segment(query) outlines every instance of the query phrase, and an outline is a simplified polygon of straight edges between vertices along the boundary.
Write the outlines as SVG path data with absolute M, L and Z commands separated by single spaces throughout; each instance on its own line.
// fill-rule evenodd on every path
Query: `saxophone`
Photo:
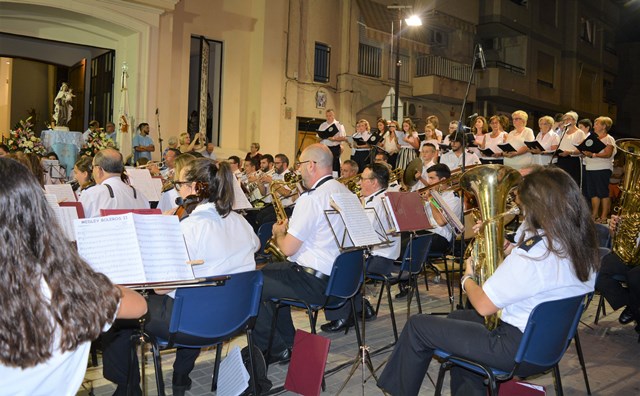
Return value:
M 632 266 L 640 265 L 640 247 L 638 244 L 638 239 L 640 232 L 640 188 L 639 184 L 640 180 L 640 139 L 620 139 L 616 141 L 616 149 L 623 152 L 625 157 L 624 174 L 624 178 L 621 184 L 621 188 L 622 194 L 620 200 L 620 205 L 614 208 L 614 213 L 620 216 L 616 231 L 613 237 L 613 244 L 612 251 L 624 262 Z
M 504 239 L 504 217 L 516 210 L 506 211 L 507 202 L 510 191 L 521 182 L 522 178 L 517 170 L 503 165 L 482 165 L 465 172 L 460 178 L 460 186 L 466 191 L 474 195 L 476 199 L 482 222 L 481 228 L 473 243 L 469 248 L 473 252 L 471 255 L 474 262 L 474 270 L 480 286 L 494 273 L 497 267 L 504 259 L 503 243 Z M 485 317 L 485 325 L 490 330 L 496 329 L 501 312 Z
M 277 222 L 282 222 L 288 218 L 282 204 L 280 195 L 276 191 L 284 186 L 290 186 L 295 184 L 280 180 L 274 180 L 269 187 L 270 194 L 272 198 L 272 202 L 276 216 Z M 287 261 L 287 257 L 277 245 L 275 238 L 272 236 L 267 242 L 264 252 L 271 255 L 276 262 Z

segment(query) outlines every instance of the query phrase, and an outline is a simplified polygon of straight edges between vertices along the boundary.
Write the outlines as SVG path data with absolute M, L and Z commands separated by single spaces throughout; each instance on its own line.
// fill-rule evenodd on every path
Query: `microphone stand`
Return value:
M 163 140 L 161 136 L 161 130 L 159 118 L 159 112 L 157 107 L 156 112 L 156 119 L 157 123 L 158 139 L 160 151 L 161 159 L 162 161 L 163 157 Z
M 558 151 L 564 137 L 565 137 L 568 127 L 572 125 L 570 123 L 566 125 L 565 124 L 564 129 L 562 135 L 558 143 L 558 145 L 556 149 L 553 153 L 548 165 L 551 165 L 553 161 L 554 158 L 558 155 Z
M 303 138 L 300 143 L 296 152 L 295 160 L 294 162 L 298 160 L 301 154 L 302 149 L 304 142 L 306 139 L 307 134 L 306 132 L 308 132 L 309 125 L 311 121 L 315 121 L 315 118 L 311 118 L 310 120 L 309 118 L 306 122 L 305 133 L 303 134 Z
M 467 137 L 463 122 L 465 109 L 470 89 L 471 83 L 473 79 L 475 70 L 475 65 L 478 59 L 478 46 L 477 43 L 474 47 L 473 60 L 471 66 L 471 70 L 461 108 L 460 116 L 457 129 L 456 134 L 461 133 L 463 137 L 462 142 L 462 155 L 461 174 L 465 173 L 466 163 L 466 157 Z M 460 279 L 465 272 L 464 261 L 464 253 L 466 249 L 466 243 L 464 237 L 464 231 L 460 239 L 460 256 L 459 260 L 460 272 Z M 465 225 L 464 212 L 464 193 L 461 191 L 460 198 L 460 218 L 464 229 Z M 461 309 L 463 308 L 462 299 L 462 288 L 460 285 L 459 296 L 459 302 L 457 308 Z

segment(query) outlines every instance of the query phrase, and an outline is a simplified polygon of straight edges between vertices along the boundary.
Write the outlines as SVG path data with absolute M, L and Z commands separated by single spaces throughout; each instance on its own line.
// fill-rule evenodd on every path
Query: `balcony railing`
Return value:
M 525 69 L 517 66 L 513 65 L 500 61 L 487 61 L 487 67 L 492 68 L 500 68 L 505 69 L 517 74 L 524 75 L 525 75 Z
M 459 63 L 443 57 L 431 55 L 424 55 L 417 58 L 416 77 L 424 77 L 434 75 L 464 82 L 468 81 L 471 70 L 471 65 Z

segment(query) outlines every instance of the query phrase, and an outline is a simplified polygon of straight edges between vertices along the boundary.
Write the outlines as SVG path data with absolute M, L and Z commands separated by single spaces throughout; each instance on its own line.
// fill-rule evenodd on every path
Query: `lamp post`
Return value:
M 404 10 L 410 10 L 414 7 L 407 5 L 391 5 L 386 7 L 389 9 L 395 9 L 398 13 L 399 27 L 397 35 L 395 35 L 395 81 L 394 88 L 395 92 L 394 101 L 393 120 L 400 121 L 398 117 L 400 89 L 400 74 L 402 63 L 400 59 L 400 45 L 402 33 L 403 20 L 402 15 Z M 406 26 L 422 26 L 422 21 L 418 16 L 414 15 L 405 19 Z M 393 27 L 393 21 L 392 24 L 392 36 L 394 36 Z

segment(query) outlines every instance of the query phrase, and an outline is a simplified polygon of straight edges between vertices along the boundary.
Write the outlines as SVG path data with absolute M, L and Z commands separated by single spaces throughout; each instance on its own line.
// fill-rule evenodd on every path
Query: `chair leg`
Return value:
M 380 291 L 378 298 L 378 299 L 375 312 L 377 316 L 378 314 L 381 303 L 382 298 L 384 291 L 386 285 L 388 285 L 388 282 L 385 280 L 382 285 Z
M 556 395 L 559 396 L 563 396 L 563 390 L 562 386 L 560 373 L 558 364 L 556 364 L 553 369 L 553 373 L 555 385 Z
M 398 333 L 396 321 L 393 304 L 391 293 L 391 285 L 389 282 L 385 282 L 383 286 L 384 287 L 386 287 L 389 307 L 391 320 L 392 322 L 392 327 L 394 335 L 394 342 L 397 343 L 398 339 Z
M 426 290 L 429 291 L 428 280 L 428 272 L 427 274 L 429 263 L 430 265 L 429 261 L 425 261 L 427 262 L 423 263 L 422 270 L 422 272 L 424 276 Z
M 217 384 L 219 373 L 219 366 L 220 366 L 222 347 L 223 345 L 224 344 L 220 343 L 216 345 L 216 355 L 214 365 L 214 369 L 212 379 L 211 391 L 214 392 L 217 390 Z
M 155 371 L 155 375 L 157 387 L 157 392 L 159 396 L 164 396 L 165 393 L 162 369 L 161 364 L 161 360 L 158 346 L 156 342 L 152 340 L 151 347 L 153 354 L 154 367 Z M 143 360 L 142 364 L 145 364 Z
M 576 348 L 579 360 L 582 370 L 585 382 L 586 389 L 588 395 L 591 395 L 590 385 L 589 382 L 585 363 L 583 354 L 579 337 L 578 331 L 576 328 L 576 332 L 574 338 Z
M 316 328 L 318 312 L 317 310 L 312 312 L 311 308 L 307 306 L 307 310 L 310 321 L 311 330 L 312 334 L 316 334 Z
M 434 395 L 436 396 L 440 396 L 442 393 L 442 388 L 444 380 L 445 372 L 453 365 L 448 361 L 446 361 L 441 364 L 440 369 L 438 375 L 435 391 Z
M 598 324 L 600 313 L 602 312 L 604 317 L 606 315 L 604 303 L 604 298 L 602 294 L 601 293 L 600 298 L 598 304 L 594 321 L 594 324 Z
M 416 275 L 413 282 L 414 284 L 416 296 L 416 301 L 418 306 L 418 310 L 421 315 L 422 313 L 422 309 L 419 291 L 418 286 L 418 282 L 417 275 Z
M 257 376 L 256 368 L 254 362 L 255 362 L 254 358 L 252 330 L 248 329 L 246 332 L 247 339 L 249 352 L 249 361 L 250 367 L 252 374 L 250 377 L 250 386 L 253 395 L 257 395 L 257 389 L 255 380 Z
M 456 276 L 452 276 L 453 274 L 449 272 L 448 266 L 448 262 L 445 255 L 443 258 L 445 270 L 445 274 L 447 278 L 446 283 L 447 281 L 447 290 L 451 307 L 451 311 L 455 310 L 454 309 L 453 283 L 453 278 Z M 453 272 L 453 267 L 452 270 Z

